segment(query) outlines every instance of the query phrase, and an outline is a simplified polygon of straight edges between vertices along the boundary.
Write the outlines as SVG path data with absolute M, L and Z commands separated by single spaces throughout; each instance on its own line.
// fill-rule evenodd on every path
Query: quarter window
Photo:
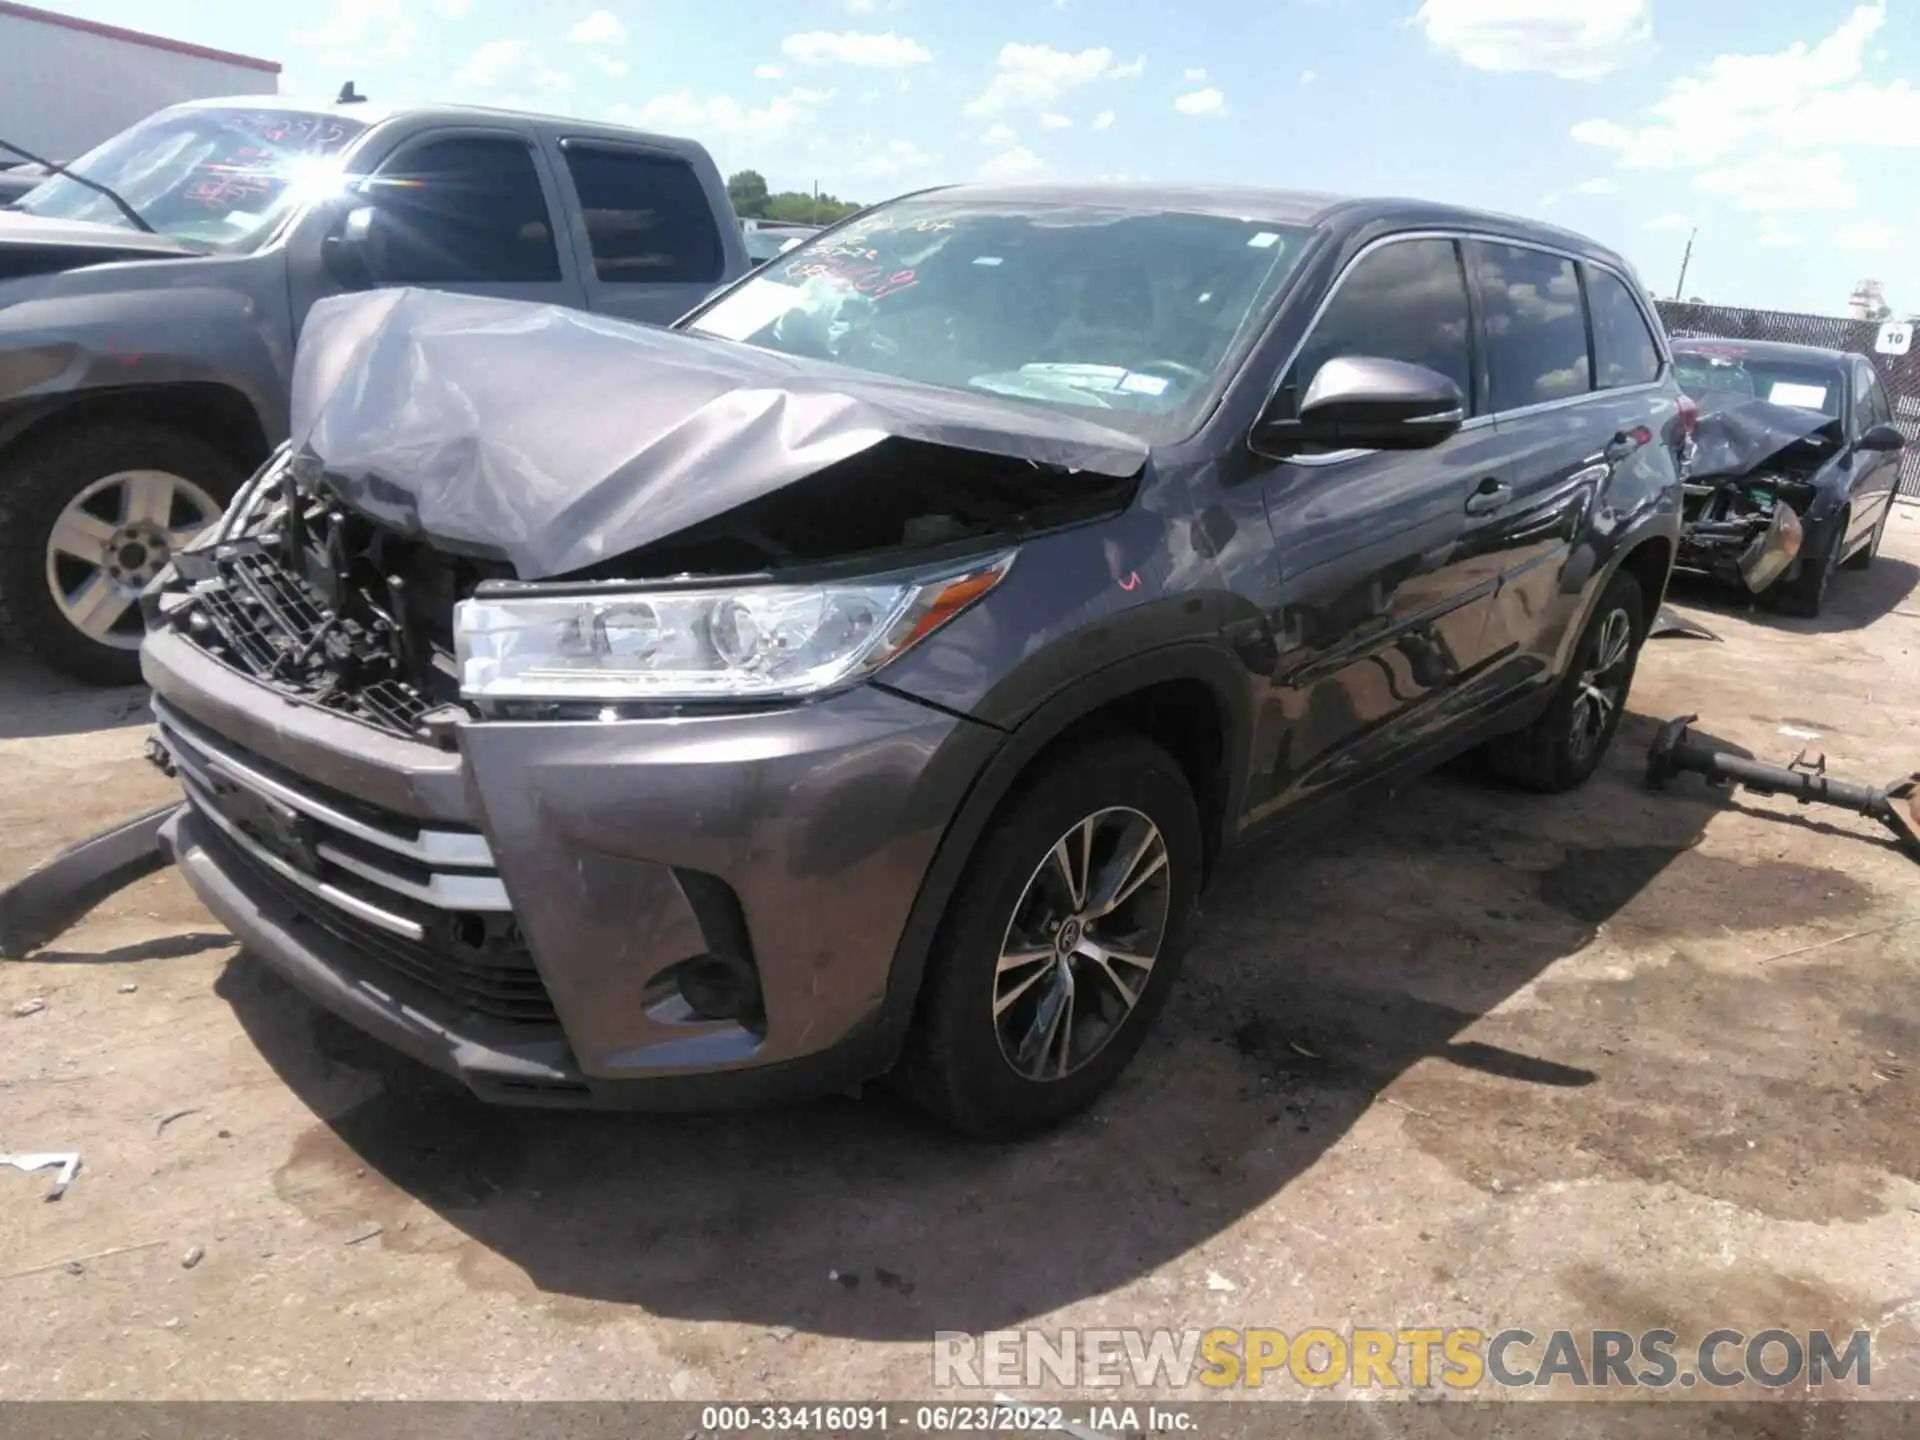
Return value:
M 1586 269 L 1587 299 L 1592 319 L 1597 388 L 1613 388 L 1649 383 L 1658 378 L 1660 363 L 1659 350 L 1642 311 L 1625 282 L 1611 272 L 1590 267 Z
M 1464 275 L 1455 242 L 1443 239 L 1417 239 L 1391 242 L 1361 258 L 1347 273 L 1305 343 L 1282 389 L 1295 408 L 1326 361 L 1343 356 L 1373 356 L 1424 365 L 1453 380 L 1470 406 L 1474 395 L 1469 337 L 1470 313 Z
M 1499 412 L 1559 400 L 1588 392 L 1591 388 L 1585 308 L 1574 261 L 1544 251 L 1476 241 L 1469 246 L 1483 302 L 1492 410 Z
M 669 157 L 569 144 L 565 147 L 566 161 L 584 212 L 597 276 L 608 283 L 712 283 L 721 277 L 724 266 L 723 248 L 711 206 L 695 172 L 685 162 Z

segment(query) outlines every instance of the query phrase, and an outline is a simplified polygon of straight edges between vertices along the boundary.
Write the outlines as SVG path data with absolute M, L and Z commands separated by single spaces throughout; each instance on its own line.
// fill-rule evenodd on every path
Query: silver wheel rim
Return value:
M 173 555 L 220 515 L 221 507 L 207 491 L 185 478 L 160 470 L 130 470 L 113 473 L 88 485 L 62 510 L 49 535 L 45 559 L 46 583 L 56 607 L 71 626 L 91 640 L 117 649 L 136 649 L 142 639 L 135 606 L 141 592 Z
M 1032 872 L 1005 930 L 993 982 L 993 1017 L 1002 1056 L 1015 1071 L 1030 1080 L 1051 1082 L 1071 1076 L 1106 1048 L 1139 1003 L 1164 940 L 1171 899 L 1171 863 L 1164 837 L 1145 814 L 1123 806 L 1093 811 L 1062 835 Z
M 1576 759 L 1583 760 L 1599 746 L 1623 701 L 1627 669 L 1632 650 L 1633 631 L 1631 618 L 1623 608 L 1614 608 L 1602 620 L 1591 665 L 1580 674 L 1571 720 L 1571 743 Z

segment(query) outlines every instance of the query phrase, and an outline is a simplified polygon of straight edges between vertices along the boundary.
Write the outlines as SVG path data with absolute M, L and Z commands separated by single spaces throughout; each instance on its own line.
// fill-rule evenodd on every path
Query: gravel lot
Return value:
M 35 961 L 0 965 L 0 1147 L 81 1151 L 85 1167 L 60 1203 L 42 1203 L 48 1178 L 0 1168 L 0 1398 L 926 1398 L 931 1331 L 1009 1327 L 1463 1325 L 1483 1328 L 1874 1329 L 1874 1395 L 1920 1398 L 1920 924 L 1889 928 L 1920 914 L 1920 871 L 1861 821 L 1749 796 L 1643 790 L 1643 750 L 1657 719 L 1698 711 L 1701 730 L 1783 760 L 1813 731 L 1837 775 L 1878 783 L 1920 762 L 1920 508 L 1902 507 L 1873 572 L 1843 575 L 1818 623 L 1745 612 L 1691 586 L 1676 598 L 1725 642 L 1656 641 L 1643 659 L 1627 726 L 1601 774 L 1579 795 L 1549 800 L 1492 790 L 1450 772 L 1394 796 L 1333 836 L 1245 861 L 1212 892 L 1186 978 L 1141 1062 L 1090 1119 L 1040 1142 L 1001 1150 L 951 1141 L 872 1093 L 778 1114 L 675 1119 L 498 1112 L 330 1019 L 238 951 L 170 872 L 128 889 Z M 72 692 L 12 662 L 0 676 L 0 877 L 169 792 L 140 756 L 148 719 L 135 693 Z

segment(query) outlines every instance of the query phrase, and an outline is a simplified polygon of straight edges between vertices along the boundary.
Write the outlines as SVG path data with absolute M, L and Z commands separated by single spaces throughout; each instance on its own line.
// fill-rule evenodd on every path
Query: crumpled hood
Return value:
M 1812 410 L 1755 399 L 1735 402 L 1717 410 L 1701 410 L 1694 433 L 1696 449 L 1690 477 L 1697 481 L 1744 476 L 1792 450 L 1796 469 L 1812 469 L 1836 452 L 1841 443 L 1840 421 Z
M 167 236 L 142 232 L 131 228 L 74 221 L 48 219 L 18 211 L 0 210 L 0 252 L 24 250 L 45 255 L 59 254 L 69 257 L 71 265 L 96 264 L 118 259 L 195 256 L 203 253 Z M 7 273 L 0 259 L 0 275 Z
M 1003 456 L 1063 471 L 1126 479 L 1142 470 L 1148 446 L 1135 437 L 1037 406 L 899 381 L 698 336 L 634 325 L 555 307 L 414 290 L 390 290 L 328 299 L 311 310 L 299 345 L 292 388 L 292 437 L 298 464 L 318 469 L 345 502 L 380 523 L 450 548 L 501 556 L 527 580 L 570 574 L 685 530 L 895 437 Z

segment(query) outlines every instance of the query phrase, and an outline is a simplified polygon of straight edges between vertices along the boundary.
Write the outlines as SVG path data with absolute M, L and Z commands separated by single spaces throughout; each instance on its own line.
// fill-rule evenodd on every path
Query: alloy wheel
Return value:
M 1633 646 L 1633 621 L 1626 609 L 1615 607 L 1602 619 L 1589 666 L 1581 673 L 1571 715 L 1570 747 L 1576 760 L 1583 761 L 1601 744 L 1620 706 L 1624 703 L 1628 672 Z
M 45 561 L 46 583 L 57 608 L 70 625 L 92 640 L 119 649 L 137 649 L 142 635 L 134 607 L 143 589 L 179 549 L 220 516 L 222 507 L 203 488 L 180 476 L 159 470 L 132 470 L 113 473 L 89 484 L 61 511 L 48 538 Z
M 1083 1067 L 1114 1038 L 1140 1000 L 1165 938 L 1172 894 L 1169 852 L 1162 833 L 1144 813 L 1127 807 L 1109 807 L 1085 816 L 1058 839 L 1030 877 L 1004 933 L 994 978 L 993 1015 L 1002 1056 L 1018 1074 L 1035 1081 L 1061 1080 Z

